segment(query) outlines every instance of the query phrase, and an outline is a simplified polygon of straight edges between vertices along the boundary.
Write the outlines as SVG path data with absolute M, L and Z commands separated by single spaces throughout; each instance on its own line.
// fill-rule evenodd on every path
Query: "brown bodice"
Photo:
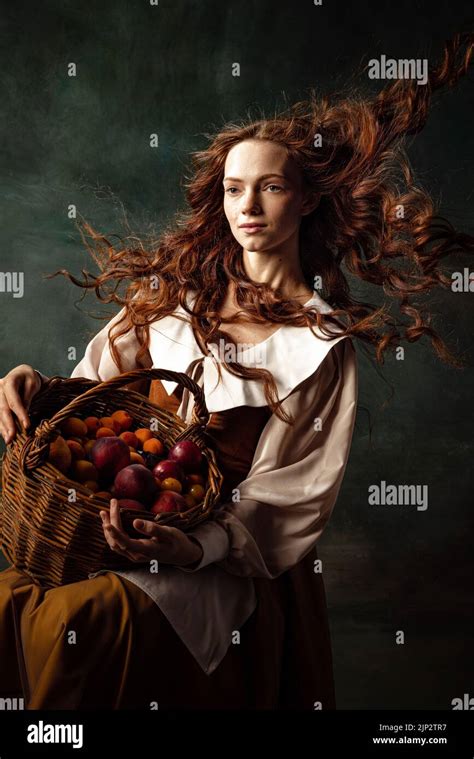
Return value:
M 207 434 L 209 442 L 215 452 L 218 465 L 224 479 L 221 491 L 221 499 L 225 500 L 230 496 L 231 492 L 247 475 L 250 469 L 257 444 L 263 429 L 271 414 L 269 406 L 259 407 L 241 406 L 227 410 L 212 413 L 207 427 Z M 152 402 L 169 411 L 176 414 L 181 402 L 183 387 L 178 385 L 172 395 L 169 396 L 160 380 L 152 380 L 147 394 Z

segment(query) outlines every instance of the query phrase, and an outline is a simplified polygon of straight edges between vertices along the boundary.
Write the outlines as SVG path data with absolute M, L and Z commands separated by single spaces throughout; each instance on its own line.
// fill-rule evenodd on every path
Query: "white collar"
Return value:
M 194 336 L 188 313 L 179 305 L 174 313 L 187 317 L 185 322 L 171 314 L 151 323 L 149 349 L 154 368 L 161 368 L 186 373 L 191 363 L 197 360 L 203 361 L 203 385 L 207 407 L 210 413 L 222 411 L 243 405 L 255 407 L 268 405 L 263 390 L 263 383 L 256 380 L 248 380 L 232 375 L 222 366 L 221 370 L 222 378 L 220 382 L 217 370 L 211 357 L 203 354 Z M 268 369 L 274 376 L 280 401 L 286 398 L 294 388 L 316 371 L 329 351 L 344 335 L 325 340 L 313 334 L 309 328 L 282 325 L 268 338 L 254 348 L 238 356 L 238 361 L 244 365 Z M 316 305 L 322 313 L 330 313 L 333 309 L 316 293 L 305 305 Z M 178 383 L 163 379 L 162 383 L 168 395 L 172 394 Z M 190 305 L 196 296 L 189 290 L 186 302 Z M 210 344 L 211 353 L 218 359 L 217 345 Z M 314 324 L 316 334 L 323 334 Z

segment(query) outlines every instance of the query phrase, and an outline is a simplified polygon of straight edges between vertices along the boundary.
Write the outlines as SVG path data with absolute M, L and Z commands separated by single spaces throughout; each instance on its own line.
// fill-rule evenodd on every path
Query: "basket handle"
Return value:
M 164 380 L 174 381 L 188 389 L 193 394 L 195 402 L 192 413 L 192 422 L 181 435 L 186 436 L 194 432 L 201 433 L 205 430 L 209 420 L 209 412 L 207 408 L 203 389 L 187 374 L 170 370 L 150 368 L 145 368 L 124 373 L 106 381 L 98 382 L 91 388 L 71 401 L 48 420 L 44 418 L 36 428 L 33 436 L 27 438 L 19 454 L 19 461 L 23 471 L 34 468 L 42 463 L 43 453 L 49 444 L 56 436 L 57 430 L 62 422 L 67 418 L 76 414 L 93 399 L 105 393 L 141 379 Z

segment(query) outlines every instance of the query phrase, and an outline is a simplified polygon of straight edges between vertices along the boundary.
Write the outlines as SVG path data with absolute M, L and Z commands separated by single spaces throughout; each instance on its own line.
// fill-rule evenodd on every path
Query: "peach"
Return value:
M 176 511 L 185 511 L 188 507 L 184 497 L 178 493 L 171 491 L 162 491 L 149 510 L 154 514 Z
M 175 461 L 170 461 L 169 459 L 165 459 L 158 462 L 153 468 L 153 474 L 157 479 L 162 480 L 168 477 L 171 477 L 182 482 L 184 481 L 184 473 L 182 467 Z
M 92 480 L 87 480 L 87 481 L 83 483 L 86 488 L 93 491 L 95 493 L 98 491 L 99 487 L 98 483 L 96 481 Z
M 130 464 L 130 450 L 124 441 L 115 436 L 113 437 L 104 437 L 96 440 L 91 452 L 91 459 L 97 469 L 100 473 L 102 478 L 114 478 L 119 471 Z
M 203 457 L 200 449 L 192 440 L 182 440 L 170 448 L 168 458 L 177 462 L 180 464 L 186 473 L 190 473 L 197 472 L 200 468 L 203 461 Z
M 122 469 L 117 474 L 114 481 L 114 494 L 117 499 L 128 498 L 140 501 L 147 504 L 154 498 L 157 491 L 157 486 L 151 472 L 143 464 L 132 464 Z

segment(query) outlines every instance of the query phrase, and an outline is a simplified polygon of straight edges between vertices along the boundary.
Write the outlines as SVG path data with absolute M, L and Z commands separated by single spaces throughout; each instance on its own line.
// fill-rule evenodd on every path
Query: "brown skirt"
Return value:
M 231 644 L 222 662 L 211 675 L 206 675 L 153 600 L 140 588 L 128 580 L 111 572 L 57 588 L 46 589 L 33 583 L 28 576 L 12 567 L 0 573 L 0 698 L 23 697 L 26 709 L 305 709 L 335 709 L 331 652 L 322 575 L 312 573 L 315 551 L 296 566 L 275 580 L 255 579 L 258 602 L 256 609 L 240 630 L 240 644 Z

